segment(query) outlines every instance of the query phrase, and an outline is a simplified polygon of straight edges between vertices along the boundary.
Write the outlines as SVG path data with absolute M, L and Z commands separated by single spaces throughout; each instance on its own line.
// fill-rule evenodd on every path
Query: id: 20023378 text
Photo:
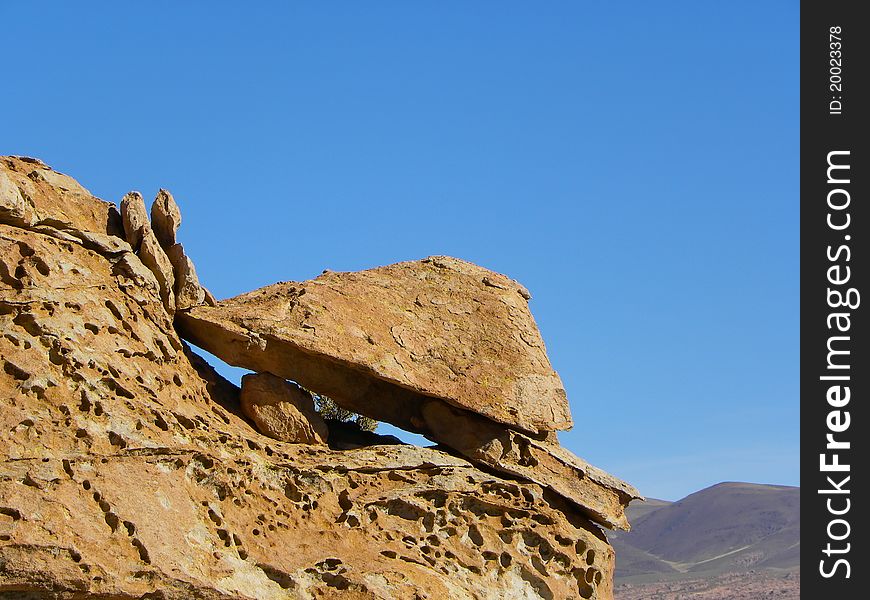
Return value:
M 829 114 L 837 115 L 842 113 L 843 101 L 843 39 L 841 26 L 833 26 L 829 28 L 829 90 L 831 93 L 831 100 L 829 104 Z

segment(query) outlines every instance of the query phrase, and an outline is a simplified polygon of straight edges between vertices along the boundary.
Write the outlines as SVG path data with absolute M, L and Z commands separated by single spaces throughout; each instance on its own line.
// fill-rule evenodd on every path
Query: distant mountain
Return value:
M 612 534 L 610 538 L 616 551 L 616 582 L 645 582 L 713 576 L 729 572 L 770 569 L 780 571 L 793 570 L 799 568 L 800 509 L 799 488 L 745 483 L 721 483 L 692 494 L 674 503 L 654 499 L 630 505 L 627 513 L 632 524 L 632 531 Z

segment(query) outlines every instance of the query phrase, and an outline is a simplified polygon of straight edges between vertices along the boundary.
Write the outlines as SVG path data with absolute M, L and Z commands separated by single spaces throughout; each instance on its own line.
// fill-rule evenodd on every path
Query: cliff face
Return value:
M 511 428 L 499 407 L 487 409 L 502 420 L 483 423 L 495 431 L 484 445 L 466 435 L 450 447 L 419 448 L 331 423 L 326 443 L 286 443 L 261 434 L 240 410 L 239 388 L 222 378 L 183 342 L 173 324 L 199 311 L 200 321 L 228 320 L 195 277 L 192 264 L 176 242 L 177 221 L 152 214 L 151 226 L 92 196 L 75 181 L 32 159 L 3 157 L 0 164 L 0 386 L 4 400 L 0 422 L 0 592 L 23 598 L 492 598 L 611 598 L 614 554 L 600 527 L 623 523 L 622 509 L 636 492 L 557 447 L 538 417 L 534 432 Z M 492 439 L 528 439 L 539 454 L 538 463 L 493 451 Z M 437 402 L 437 410 L 460 411 L 461 422 L 486 417 L 461 412 L 463 395 L 438 397 L 413 390 L 413 401 Z M 573 466 L 559 474 L 535 472 L 544 453 Z M 162 212 L 172 216 L 174 203 L 159 195 Z M 360 385 L 373 386 L 385 379 L 372 376 Z M 439 437 L 424 421 L 418 429 Z M 553 411 L 560 424 L 571 418 Z

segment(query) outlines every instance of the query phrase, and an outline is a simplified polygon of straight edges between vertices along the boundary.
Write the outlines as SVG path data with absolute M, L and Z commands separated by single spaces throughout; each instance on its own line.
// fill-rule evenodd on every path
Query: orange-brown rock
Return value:
M 125 238 L 120 215 L 115 205 L 95 198 L 83 187 L 69 176 L 56 172 L 36 158 L 7 156 L 0 158 L 0 223 L 30 229 L 41 227 L 46 235 L 62 236 L 82 236 L 90 232 L 99 236 L 114 236 L 120 241 Z
M 330 432 L 332 446 L 281 443 L 259 434 L 241 415 L 237 390 L 182 344 L 163 305 L 155 279 L 121 238 L 120 217 L 108 204 L 80 192 L 67 179 L 37 162 L 0 158 L 0 170 L 15 187 L 0 186 L 0 391 L 5 399 L 0 420 L 0 594 L 34 598 L 295 599 L 299 598 L 458 599 L 612 598 L 613 551 L 600 529 L 577 507 L 546 487 L 505 475 L 495 475 L 440 450 L 401 445 L 344 444 L 338 432 Z M 16 216 L 4 208 L 16 202 L 15 189 L 22 199 Z
M 138 253 L 139 257 L 143 264 L 152 271 L 159 285 L 161 299 L 167 312 L 171 315 L 176 310 L 175 295 L 175 276 L 173 266 L 165 252 L 159 244 L 149 227 L 145 232 Z
M 483 465 L 546 486 L 581 507 L 594 520 L 608 527 L 628 528 L 624 507 L 640 494 L 633 487 L 593 467 L 555 443 L 540 442 L 559 419 L 565 399 L 558 377 L 549 365 L 540 336 L 527 307 L 528 292 L 505 277 L 456 259 L 436 257 L 357 273 L 327 273 L 311 282 L 278 284 L 218 303 L 218 307 L 200 307 L 178 315 L 177 323 L 183 336 L 229 363 L 256 371 L 274 373 L 328 396 L 347 409 L 418 432 Z M 543 431 L 529 435 L 516 428 Z
M 152 205 L 150 221 L 142 196 L 137 192 L 129 192 L 121 201 L 121 213 L 126 239 L 147 267 L 152 270 L 160 286 L 161 296 L 168 311 L 171 315 L 176 309 L 183 310 L 208 302 L 213 305 L 217 302 L 200 283 L 192 259 L 186 254 L 182 245 L 176 242 L 176 234 L 181 222 L 180 210 L 171 194 L 166 189 L 160 189 Z
M 310 394 L 296 385 L 269 373 L 246 374 L 242 379 L 240 399 L 242 410 L 255 424 L 260 432 L 274 439 L 291 443 L 324 444 L 328 438 L 327 425 L 321 416 L 316 412 L 313 399 Z
M 176 308 L 175 297 L 175 277 L 172 263 L 159 243 L 151 227 L 144 201 L 140 193 L 134 191 L 125 195 L 121 203 L 121 215 L 126 239 L 144 265 L 152 271 L 159 286 L 160 294 L 165 308 L 169 314 L 173 314 Z
M 628 529 L 629 525 L 624 510 L 630 502 L 641 497 L 634 487 L 591 465 L 559 445 L 557 440 L 547 441 L 534 439 L 524 434 L 465 411 L 454 408 L 437 401 L 428 401 L 421 410 L 431 439 L 450 447 L 474 461 L 498 470 L 539 484 L 550 489 L 576 504 L 594 520 L 608 527 Z
M 549 363 L 541 337 L 529 310 L 526 289 L 504 276 L 452 257 L 436 257 L 352 273 L 327 272 L 312 281 L 279 283 L 219 303 L 216 307 L 198 307 L 178 317 L 184 336 L 230 363 L 257 371 L 270 371 L 327 395 L 347 408 L 410 430 L 420 430 L 419 397 L 433 397 L 507 425 L 532 432 L 571 428 L 572 422 L 562 382 Z
M 206 289 L 201 285 L 192 260 L 185 252 L 182 244 L 176 243 L 169 247 L 166 252 L 172 265 L 175 279 L 175 297 L 178 310 L 185 310 L 203 304 L 210 295 Z M 217 304 L 212 297 L 210 304 Z
M 144 238 L 150 229 L 150 223 L 147 210 L 142 195 L 138 192 L 132 191 L 125 195 L 122 199 L 120 206 L 121 215 L 126 239 L 134 251 L 139 251 Z
M 179 208 L 173 197 L 169 191 L 164 189 L 160 189 L 152 205 L 151 212 L 151 225 L 155 235 L 163 248 L 168 251 L 170 247 L 177 243 L 176 235 L 181 223 L 181 213 Z

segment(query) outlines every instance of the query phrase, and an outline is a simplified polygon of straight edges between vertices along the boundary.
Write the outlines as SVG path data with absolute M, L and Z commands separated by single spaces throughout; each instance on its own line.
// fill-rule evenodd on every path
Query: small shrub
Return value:
M 357 414 L 338 405 L 329 397 L 317 394 L 312 392 L 312 396 L 317 410 L 325 420 L 334 420 L 342 422 L 353 422 L 363 431 L 373 432 L 377 429 L 378 421 L 369 417 Z

